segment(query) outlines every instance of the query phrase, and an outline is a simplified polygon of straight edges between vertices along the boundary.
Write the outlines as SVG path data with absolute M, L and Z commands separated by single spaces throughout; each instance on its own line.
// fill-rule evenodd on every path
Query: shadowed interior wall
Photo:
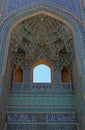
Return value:
M 65 83 L 69 83 L 70 81 L 70 77 L 68 68 L 67 68 L 65 65 L 61 71 L 61 82 Z
M 18 65 L 14 71 L 14 77 L 13 82 L 19 82 L 17 83 L 23 82 L 23 71 L 21 67 L 21 66 Z

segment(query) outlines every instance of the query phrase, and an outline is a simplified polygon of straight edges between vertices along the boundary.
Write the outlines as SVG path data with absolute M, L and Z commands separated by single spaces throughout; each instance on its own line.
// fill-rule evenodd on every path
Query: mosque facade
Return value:
M 85 0 L 0 0 L 0 130 L 85 130 L 85 75 Z M 40 65 L 44 65 L 49 69 L 50 73 L 50 82 L 34 82 L 34 69 Z M 38 77 L 43 75 L 36 74 L 37 78 Z M 43 74 L 46 75 L 47 71 Z

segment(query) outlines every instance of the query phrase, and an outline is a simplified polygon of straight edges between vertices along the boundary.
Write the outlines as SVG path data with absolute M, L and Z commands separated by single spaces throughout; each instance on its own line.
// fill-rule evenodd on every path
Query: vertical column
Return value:
M 10 58 L 8 59 L 8 63 L 7 63 L 7 69 L 6 69 L 6 85 L 7 85 L 7 89 L 9 89 L 10 88 L 11 73 L 12 73 L 12 76 L 13 76 L 13 69 L 14 69 L 14 64 L 13 63 L 11 63 L 11 61 Z M 13 79 L 12 80 L 13 81 Z M 12 64 L 13 64 L 13 65 Z M 12 78 L 13 78 L 13 77 Z M 11 83 L 12 83 L 12 82 Z
M 23 70 L 24 74 L 23 72 L 24 85 L 24 90 L 30 90 L 30 81 L 31 71 L 31 67 L 29 63 L 29 59 L 27 54 L 26 53 L 24 66 L 24 72 Z
M 31 70 L 29 66 L 26 64 L 24 68 L 24 76 L 23 74 L 24 78 L 24 90 L 30 90 L 30 74 Z
M 73 90 L 74 90 L 74 82 L 73 75 L 73 71 L 74 70 L 70 69 L 70 83 L 71 81 L 70 85 L 70 89 Z
M 15 65 L 12 60 L 10 63 L 10 67 L 9 65 L 10 69 L 10 72 L 9 77 L 10 75 L 9 80 L 10 83 L 9 84 L 9 89 L 12 90 L 13 88 L 13 84 L 14 72 L 16 66 Z
M 0 112 L 2 113 L 2 117 L 0 114 L 1 118 L 1 119 L 3 122 L 5 126 L 4 120 L 5 121 L 6 112 L 7 106 L 8 93 L 8 89 L 10 85 L 10 81 L 11 75 L 10 77 L 11 73 L 11 67 L 12 69 L 11 64 L 10 57 L 8 57 L 8 61 L 7 61 L 5 73 L 2 75 L 2 80 L 1 78 L 2 83 L 3 87 L 2 85 L 2 90 L 1 94 L 2 94 L 0 98 L 1 102 L 0 100 Z M 3 121 L 2 119 L 3 117 Z
M 10 84 L 10 90 L 12 90 L 13 86 L 13 81 L 14 69 L 12 67 L 11 71 L 11 75 Z
M 53 70 L 54 76 L 54 90 L 55 88 L 58 92 L 59 91 L 61 90 L 61 86 L 60 83 L 61 85 L 60 80 L 61 82 L 60 76 L 60 72 L 59 68 L 57 68 Z
M 83 21 L 84 28 L 85 30 L 85 0 L 81 0 L 80 2 L 81 8 L 82 17 Z

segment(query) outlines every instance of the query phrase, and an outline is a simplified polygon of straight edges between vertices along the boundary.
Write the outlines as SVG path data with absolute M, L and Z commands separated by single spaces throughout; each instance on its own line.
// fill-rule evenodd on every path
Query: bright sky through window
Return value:
M 37 66 L 33 69 L 33 82 L 36 83 L 51 83 L 51 69 L 47 66 L 43 64 L 41 64 Z

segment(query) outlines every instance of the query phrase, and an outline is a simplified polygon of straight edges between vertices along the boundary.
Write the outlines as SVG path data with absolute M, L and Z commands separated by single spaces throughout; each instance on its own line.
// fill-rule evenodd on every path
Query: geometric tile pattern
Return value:
M 15 11 L 20 10 L 18 9 L 29 7 L 30 9 L 31 6 L 35 7 L 36 5 L 41 6 L 39 5 L 44 6 L 51 6 L 49 5 L 56 7 L 66 10 L 69 12 L 73 13 L 73 14 L 81 19 L 82 19 L 81 10 L 80 4 L 79 0 L 73 1 L 75 0 L 68 0 L 70 1 L 66 0 L 61 1 L 63 0 L 56 1 L 54 0 L 41 0 L 43 1 L 39 0 L 34 0 L 36 1 L 32 0 L 31 1 L 30 3 L 30 0 L 23 0 L 25 1 L 21 0 L 18 1 L 14 0 L 10 1 L 12 0 L 8 0 L 6 6 L 5 4 L 6 7 L 4 11 L 5 11 L 5 14 L 4 14 L 6 18 L 6 14 L 7 15 L 14 12 Z
M 25 113 L 11 113 L 7 114 L 7 123 L 17 123 L 15 122 L 20 123 L 20 122 L 27 123 L 77 123 L 78 121 L 78 119 L 77 114 L 73 113 L 60 113 L 50 114 L 52 113 L 49 114 L 45 113 L 41 114 L 37 113 L 39 114 Z
M 12 88 L 12 90 L 24 90 L 22 89 L 27 90 L 34 92 L 32 91 L 36 92 L 40 91 L 38 92 L 42 91 L 40 92 L 46 91 L 44 92 L 48 91 L 52 91 L 53 89 L 58 92 L 59 90 L 59 92 L 62 91 L 62 92 L 69 91 L 67 92 L 71 91 L 71 85 L 69 83 L 65 84 L 62 83 L 60 84 L 57 83 L 53 85 L 54 84 L 48 83 L 44 84 L 43 82 L 43 84 L 37 83 L 32 84 L 31 88 L 29 84 L 30 83 L 13 83 Z M 61 81 L 56 81 L 59 82 Z M 29 80 L 29 77 L 28 78 Z

